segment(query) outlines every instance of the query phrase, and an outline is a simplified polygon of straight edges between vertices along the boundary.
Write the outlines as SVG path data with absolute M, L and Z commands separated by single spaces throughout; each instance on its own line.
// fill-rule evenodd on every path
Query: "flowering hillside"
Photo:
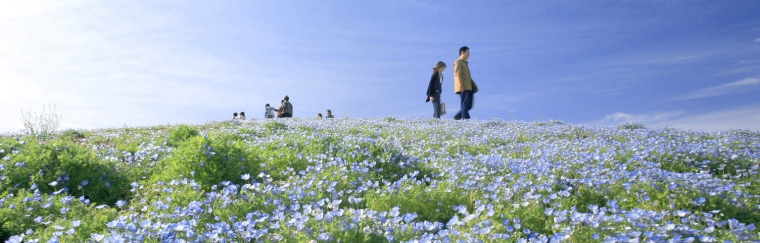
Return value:
M 28 137 L 7 136 L 0 138 L 0 239 L 16 242 L 758 242 L 759 236 L 756 226 L 760 219 L 760 134 L 746 131 L 713 133 L 634 127 L 593 127 L 573 125 L 555 121 L 535 123 L 472 120 L 466 121 L 423 119 L 298 119 L 256 120 L 240 123 L 216 122 L 207 124 L 73 131 L 66 131 L 57 137 L 41 143 Z

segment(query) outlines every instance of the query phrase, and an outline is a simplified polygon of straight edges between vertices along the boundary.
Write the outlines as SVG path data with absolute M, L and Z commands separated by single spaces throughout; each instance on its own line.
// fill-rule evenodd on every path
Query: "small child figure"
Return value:
M 234 121 L 238 120 L 238 114 L 239 113 L 235 112 L 233 114 L 232 120 Z
M 246 120 L 245 114 L 244 112 L 240 112 L 240 115 L 238 116 L 238 120 Z
M 265 106 L 265 118 L 274 118 L 275 116 L 275 112 L 277 112 L 277 108 L 276 110 L 273 106 L 272 108 L 268 103 Z

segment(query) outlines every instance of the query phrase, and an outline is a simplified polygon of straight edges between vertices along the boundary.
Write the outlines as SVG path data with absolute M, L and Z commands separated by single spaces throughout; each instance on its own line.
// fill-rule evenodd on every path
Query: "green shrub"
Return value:
M 0 182 L 0 192 L 7 193 L 15 193 L 19 190 L 29 188 L 35 183 L 42 193 L 50 193 L 62 189 L 72 195 L 88 197 L 93 204 L 112 204 L 121 199 L 129 198 L 129 185 L 132 173 L 125 168 L 119 168 L 116 164 L 101 160 L 91 148 L 65 140 L 54 140 L 43 144 L 35 142 L 27 143 L 21 150 L 8 161 L 2 161 L 5 165 L 7 178 Z
M 393 117 L 386 117 L 382 119 L 384 120 L 382 121 L 389 122 L 395 122 L 399 120 Z
M 197 129 L 188 125 L 183 124 L 175 127 L 171 129 L 169 134 L 168 145 L 173 146 L 178 146 L 182 142 L 190 138 L 197 136 L 199 133 Z
M 346 159 L 352 164 L 366 161 L 373 165 L 370 171 L 366 174 L 359 175 L 371 180 L 382 181 L 380 180 L 395 181 L 406 175 L 416 171 L 415 179 L 421 179 L 433 176 L 433 171 L 423 166 L 417 161 L 405 155 L 397 149 L 382 142 L 362 142 L 354 150 L 350 150 L 343 153 L 339 153 L 338 156 L 352 154 L 356 154 L 356 157 Z
M 223 181 L 231 181 L 237 183 L 241 183 L 240 175 L 247 174 L 257 175 L 260 169 L 258 165 L 260 163 L 255 158 L 251 148 L 247 148 L 246 145 L 239 136 L 225 133 L 215 134 L 208 137 L 196 136 L 180 143 L 178 148 L 169 158 L 162 160 L 159 165 L 162 172 L 155 175 L 154 180 L 165 181 L 169 181 L 185 177 L 196 180 L 200 184 L 206 189 Z
M 644 125 L 639 123 L 628 123 L 621 125 L 617 128 L 621 129 L 632 130 L 640 129 L 644 129 L 648 128 Z
M 289 127 L 286 124 L 275 121 L 273 121 L 266 123 L 264 126 L 265 130 L 272 131 L 276 131 L 285 130 Z
M 13 235 L 18 235 L 30 229 L 34 230 L 35 234 L 27 236 L 27 239 L 35 238 L 50 239 L 57 230 L 50 226 L 56 225 L 65 226 L 70 226 L 75 219 L 80 219 L 81 224 L 72 235 L 65 234 L 59 237 L 59 242 L 86 242 L 91 233 L 104 232 L 107 228 L 105 224 L 117 218 L 117 210 L 113 208 L 102 208 L 98 209 L 92 204 L 86 205 L 80 202 L 75 198 L 66 203 L 62 199 L 68 195 L 62 194 L 56 195 L 36 194 L 26 190 L 21 190 L 13 197 L 6 197 L 6 205 L 13 205 L 17 208 L 25 208 L 30 210 L 15 210 L 8 207 L 0 207 L 0 241 L 4 241 Z M 34 215 L 45 215 L 41 223 L 36 223 Z M 61 209 L 66 208 L 65 212 Z
M 447 183 L 440 183 L 434 188 L 409 184 L 403 185 L 403 187 L 412 186 L 410 190 L 398 191 L 394 193 L 387 193 L 387 188 L 383 189 L 384 193 L 368 193 L 364 196 L 364 200 L 368 209 L 379 211 L 390 211 L 398 205 L 400 214 L 411 213 L 416 213 L 419 215 L 415 220 L 446 223 L 457 213 L 453 210 L 453 206 L 464 205 L 472 211 L 474 203 L 477 198 L 477 192 L 463 190 Z
M 61 138 L 69 139 L 72 141 L 77 142 L 82 139 L 84 139 L 86 138 L 85 134 L 79 132 L 79 131 L 73 129 L 69 129 L 64 131 L 61 133 Z

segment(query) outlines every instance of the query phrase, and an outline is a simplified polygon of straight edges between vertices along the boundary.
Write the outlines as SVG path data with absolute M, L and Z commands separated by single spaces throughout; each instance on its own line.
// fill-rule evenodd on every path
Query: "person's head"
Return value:
M 242 116 L 245 116 L 245 113 L 244 112 L 240 112 L 241 117 Z
M 317 116 L 320 118 L 322 118 L 322 114 L 320 113 L 319 112 Z
M 286 95 L 284 98 L 285 101 L 289 101 L 289 96 Z
M 281 104 L 284 104 L 285 102 L 285 100 L 281 100 Z
M 270 103 L 269 105 L 268 103 L 264 106 L 268 108 L 269 106 L 270 108 Z
M 331 115 L 332 114 L 331 110 L 328 109 L 327 112 L 328 115 Z
M 439 61 L 433 69 L 434 72 L 443 72 L 445 69 L 446 68 L 446 64 L 444 62 L 440 61 Z
M 237 117 L 238 115 L 238 114 L 236 111 L 234 114 L 233 112 L 233 117 Z
M 468 59 L 469 55 L 469 48 L 466 46 L 464 46 L 459 49 L 459 53 L 460 57 L 464 59 Z

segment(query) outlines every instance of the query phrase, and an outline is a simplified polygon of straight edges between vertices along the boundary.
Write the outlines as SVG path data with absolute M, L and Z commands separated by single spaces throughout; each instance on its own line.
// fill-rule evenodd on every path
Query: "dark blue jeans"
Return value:
M 432 102 L 433 104 L 434 110 L 433 117 L 436 118 L 440 118 L 441 114 L 441 105 L 440 94 L 435 94 L 437 95 L 433 95 L 434 99 Z
M 460 93 L 459 92 L 461 102 L 461 106 L 460 111 L 453 118 L 457 120 L 462 119 L 470 119 L 469 109 L 470 110 L 471 110 L 473 105 L 474 96 L 472 91 L 471 90 L 467 90 Z

